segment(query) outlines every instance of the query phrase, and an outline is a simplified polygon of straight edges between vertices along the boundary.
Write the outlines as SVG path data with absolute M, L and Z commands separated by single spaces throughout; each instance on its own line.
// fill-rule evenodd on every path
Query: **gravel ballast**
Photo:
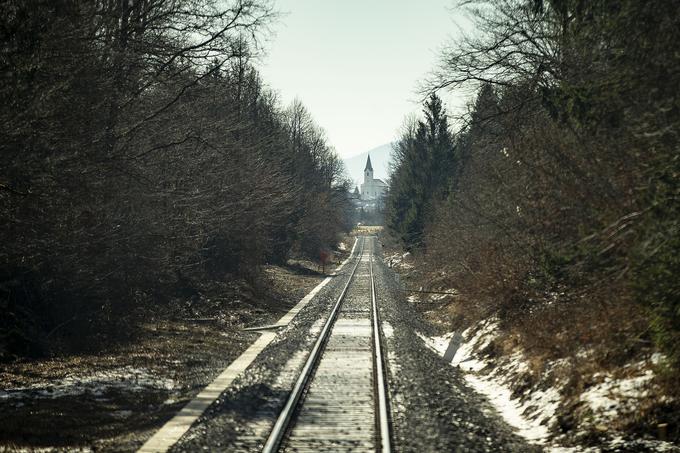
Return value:
M 372 237 L 376 259 L 374 265 L 377 293 L 386 341 L 394 446 L 396 451 L 420 451 L 522 452 L 541 451 L 539 446 L 531 445 L 515 434 L 485 399 L 467 386 L 459 370 L 449 366 L 435 353 L 427 348 L 417 333 L 433 335 L 432 328 L 408 305 L 397 276 L 380 259 L 381 252 L 378 238 Z M 340 292 L 353 266 L 351 261 L 296 317 L 258 357 L 253 364 L 219 399 L 174 447 L 171 451 L 193 451 L 204 449 L 215 451 L 258 451 L 263 444 L 313 343 L 322 323 Z

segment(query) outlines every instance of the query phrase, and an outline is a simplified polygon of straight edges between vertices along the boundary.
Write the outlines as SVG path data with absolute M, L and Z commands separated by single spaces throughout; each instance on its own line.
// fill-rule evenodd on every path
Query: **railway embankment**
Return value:
M 283 433 L 283 449 L 306 451 L 376 451 L 374 417 L 378 404 L 370 402 L 373 385 L 362 375 L 370 361 L 360 360 L 359 356 L 368 352 L 365 335 L 372 297 L 368 282 L 370 273 L 374 276 L 375 300 L 384 341 L 390 438 L 394 451 L 417 452 L 429 451 L 504 452 L 530 452 L 542 450 L 516 434 L 483 397 L 474 392 L 464 381 L 459 370 L 449 366 L 419 339 L 416 332 L 436 333 L 407 302 L 393 271 L 384 264 L 381 246 L 375 238 L 366 238 L 365 254 L 358 246 L 354 260 L 349 261 L 286 326 L 282 327 L 252 363 L 171 448 L 171 452 L 209 450 L 242 452 L 259 451 L 265 446 L 282 414 L 305 365 L 333 311 L 333 307 L 338 306 L 338 323 L 334 327 L 298 409 L 293 414 L 292 426 Z M 346 301 L 342 296 L 343 288 L 348 288 Z M 352 264 L 358 266 L 356 275 L 351 272 Z
M 550 451 L 679 451 L 677 422 L 678 402 L 670 391 L 664 354 L 645 344 L 634 350 L 623 350 L 630 341 L 617 341 L 614 332 L 632 320 L 624 318 L 621 311 L 613 311 L 604 318 L 594 310 L 577 315 L 569 313 L 570 307 L 560 307 L 559 294 L 547 294 L 542 304 L 525 304 L 526 313 L 480 310 L 458 290 L 445 268 L 433 267 L 423 255 L 413 255 L 391 246 L 384 260 L 399 276 L 410 306 L 423 316 L 431 330 L 419 332 L 421 340 L 453 367 L 460 370 L 467 384 L 488 399 L 498 413 L 525 439 Z M 581 336 L 588 332 L 603 338 L 596 343 Z M 593 325 L 569 325 L 575 318 Z M 546 314 L 549 310 L 555 312 L 546 323 Z M 542 344 L 534 340 L 540 336 Z
M 287 266 L 264 266 L 256 281 L 231 279 L 200 289 L 193 296 L 180 299 L 135 328 L 134 336 L 130 340 L 99 347 L 96 351 L 42 359 L 22 360 L 3 365 L 0 375 L 0 450 L 52 448 L 70 451 L 81 449 L 133 451 L 177 412 L 257 338 L 257 333 L 243 331 L 244 327 L 269 324 L 286 312 L 325 277 L 315 262 L 291 259 Z M 349 252 L 338 251 L 335 261 L 343 259 Z

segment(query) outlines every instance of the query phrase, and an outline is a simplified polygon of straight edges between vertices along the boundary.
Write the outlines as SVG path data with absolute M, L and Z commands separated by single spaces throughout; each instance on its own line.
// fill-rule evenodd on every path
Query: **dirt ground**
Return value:
M 265 285 L 258 293 L 267 295 L 260 298 L 244 291 L 220 297 L 230 302 L 177 316 L 159 314 L 156 321 L 136 327 L 139 331 L 133 344 L 121 345 L 102 353 L 12 363 L 0 369 L 0 451 L 47 449 L 54 451 L 93 450 L 134 451 L 254 341 L 258 334 L 241 331 L 245 327 L 268 324 L 276 320 L 324 278 L 314 263 L 303 261 L 290 261 L 286 267 L 266 266 L 257 285 Z

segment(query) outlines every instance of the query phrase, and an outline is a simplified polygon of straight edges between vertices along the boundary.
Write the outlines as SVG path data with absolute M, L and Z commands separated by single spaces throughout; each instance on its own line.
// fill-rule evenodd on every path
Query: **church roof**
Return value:
M 372 164 L 371 165 L 370 155 L 368 155 L 365 169 L 364 170 L 364 171 L 368 170 L 373 171 Z

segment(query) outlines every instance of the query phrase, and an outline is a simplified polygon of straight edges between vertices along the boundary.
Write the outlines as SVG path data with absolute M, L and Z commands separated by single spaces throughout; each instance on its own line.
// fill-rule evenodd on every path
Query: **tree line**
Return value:
M 229 275 L 248 276 L 263 263 L 284 263 L 292 252 L 316 258 L 320 249 L 334 245 L 339 232 L 348 229 L 348 193 L 341 161 L 301 101 L 284 108 L 260 77 L 252 62 L 277 15 L 267 0 L 100 0 L 88 2 L 73 0 L 7 0 L 2 2 L 0 64 L 3 80 L 0 90 L 0 209 L 2 214 L 0 260 L 0 358 L 46 353 L 65 338 L 114 331 L 152 311 L 160 311 L 174 295 L 207 279 L 222 280 Z
M 534 323 L 532 346 L 545 355 L 571 353 L 567 350 L 551 351 L 556 339 L 566 335 L 574 343 L 597 349 L 606 341 L 616 341 L 623 355 L 630 355 L 654 342 L 665 352 L 676 369 L 680 364 L 680 120 L 680 58 L 676 48 L 680 33 L 680 3 L 674 1 L 598 0 L 474 0 L 461 3 L 473 20 L 475 32 L 450 44 L 442 53 L 439 66 L 423 84 L 423 93 L 474 87 L 477 93 L 453 130 L 439 98 L 433 93 L 425 102 L 423 119 L 409 119 L 394 147 L 395 160 L 387 203 L 387 224 L 396 237 L 443 269 L 444 278 L 459 291 L 463 317 L 496 315 L 505 322 Z

